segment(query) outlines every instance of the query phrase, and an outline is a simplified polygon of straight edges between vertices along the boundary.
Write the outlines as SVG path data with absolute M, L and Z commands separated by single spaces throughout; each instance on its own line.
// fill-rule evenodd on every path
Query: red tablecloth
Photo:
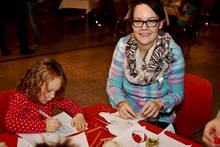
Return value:
M 88 121 L 89 127 L 88 125 L 88 130 L 86 130 L 87 138 L 90 145 L 92 144 L 97 147 L 102 144 L 104 139 L 114 137 L 114 135 L 110 134 L 106 128 L 104 126 L 107 124 L 103 123 L 104 122 L 107 122 L 103 118 L 99 116 L 99 112 L 115 112 L 117 111 L 110 106 L 102 103 L 98 103 L 84 108 L 86 120 Z M 13 134 L 6 132 L 0 134 L 0 142 L 2 141 L 6 143 L 8 147 L 16 147 L 17 141 L 18 136 L 15 134 Z M 167 135 L 185 144 L 192 145 L 192 147 L 200 147 L 202 146 L 192 141 L 179 136 L 175 134 L 173 134 L 169 132 L 165 132 Z M 145 122 L 144 121 L 140 121 L 139 124 L 140 124 L 147 127 L 149 131 L 153 132 L 157 134 L 161 132 L 163 129 Z M 99 128 L 98 130 L 92 131 L 95 128 Z M 102 123 L 101 121 L 98 120 L 102 120 Z

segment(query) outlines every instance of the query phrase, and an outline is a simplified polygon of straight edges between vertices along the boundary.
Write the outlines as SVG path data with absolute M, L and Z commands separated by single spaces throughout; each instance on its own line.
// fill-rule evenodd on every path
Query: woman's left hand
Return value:
M 140 113 L 141 116 L 145 118 L 151 118 L 149 117 L 156 118 L 158 116 L 162 106 L 161 107 L 161 102 L 157 100 L 153 100 L 151 101 L 147 101 L 149 102 L 145 103 Z
M 71 125 L 77 129 L 79 131 L 81 131 L 86 130 L 84 129 L 88 127 L 88 124 L 85 119 L 83 114 L 81 113 L 77 113 L 79 114 L 76 114 L 73 118 L 71 122 Z

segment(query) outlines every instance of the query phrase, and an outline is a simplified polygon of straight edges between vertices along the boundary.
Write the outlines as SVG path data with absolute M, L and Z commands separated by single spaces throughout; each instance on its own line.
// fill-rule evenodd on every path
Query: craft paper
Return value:
M 110 133 L 115 135 L 117 136 L 121 134 L 121 133 L 125 131 L 129 128 L 135 124 L 140 120 L 138 119 L 133 119 L 135 120 L 129 119 L 124 119 L 119 116 L 119 112 L 111 113 L 104 112 L 100 112 L 99 115 L 103 117 L 108 123 L 109 121 L 109 124 L 105 127 L 108 128 Z
M 159 134 L 159 147 L 191 147 L 191 145 L 186 145 L 168 136 L 162 132 L 162 133 Z
M 142 138 L 143 141 L 145 135 L 147 136 L 145 137 L 158 138 L 158 134 L 157 136 L 156 134 L 149 131 L 145 129 L 145 127 L 138 124 L 136 124 L 134 125 L 119 135 L 113 140 L 117 141 L 120 145 L 120 147 L 146 147 L 146 143 L 145 142 L 139 143 L 135 142 L 134 138 L 132 136 L 133 132 L 134 133 L 140 132 L 138 133 Z
M 29 142 L 22 138 L 18 137 L 17 146 L 18 147 L 33 147 L 32 144 L 29 143 Z
M 35 145 L 38 143 L 48 142 L 52 143 L 56 143 L 58 141 L 62 141 L 66 136 L 79 132 L 74 128 L 71 125 L 71 123 L 72 117 L 67 114 L 68 113 L 63 112 L 59 114 L 53 117 L 57 119 L 61 122 L 62 126 L 62 127 L 57 130 L 56 132 L 52 133 L 20 133 L 16 133 L 24 139 L 26 140 L 34 146 Z

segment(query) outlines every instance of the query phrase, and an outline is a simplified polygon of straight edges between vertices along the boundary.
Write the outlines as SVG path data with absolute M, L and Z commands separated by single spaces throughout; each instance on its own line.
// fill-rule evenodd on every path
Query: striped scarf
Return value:
M 151 83 L 159 81 L 162 85 L 163 80 L 163 76 L 168 72 L 169 67 L 171 63 L 176 61 L 173 54 L 172 53 L 172 49 L 169 48 L 169 44 L 171 37 L 168 33 L 158 34 L 158 36 L 157 40 L 152 48 L 150 48 L 145 57 L 142 59 L 140 55 L 140 51 L 138 50 L 138 46 L 136 38 L 134 34 L 132 33 L 130 38 L 127 43 L 127 45 L 125 49 L 126 60 L 125 67 L 125 76 L 129 82 L 139 85 L 147 85 Z

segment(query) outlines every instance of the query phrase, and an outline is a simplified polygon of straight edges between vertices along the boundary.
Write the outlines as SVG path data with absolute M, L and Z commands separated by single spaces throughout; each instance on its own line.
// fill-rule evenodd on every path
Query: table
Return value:
M 85 131 L 87 135 L 87 139 L 89 144 L 91 145 L 93 142 L 96 147 L 101 147 L 102 143 L 103 144 L 102 140 L 108 138 L 115 137 L 114 135 L 110 134 L 106 128 L 104 126 L 107 125 L 98 120 L 97 119 L 97 118 L 101 120 L 106 121 L 100 115 L 99 117 L 99 112 L 116 112 L 116 109 L 114 109 L 110 106 L 106 104 L 100 103 L 99 103 L 83 108 L 85 113 L 85 117 L 88 122 L 89 126 L 88 125 L 88 130 Z M 18 136 L 16 134 L 8 133 L 10 132 L 0 133 L 0 142 L 2 141 L 6 143 L 8 147 L 16 147 L 17 143 Z M 165 134 L 185 144 L 191 144 L 192 146 L 193 147 L 201 147 L 201 145 L 197 144 L 197 143 L 167 131 Z M 159 134 L 159 133 L 164 130 L 160 128 L 151 124 L 147 123 L 144 121 L 140 121 L 139 124 L 148 128 L 148 130 L 154 133 Z M 91 132 L 89 131 L 92 130 L 98 127 L 101 129 Z M 101 134 L 97 139 L 94 143 L 94 140 L 98 134 Z M 100 128 L 100 126 L 102 126 L 101 128 Z
M 100 119 L 104 121 L 106 120 L 97 114 L 99 114 L 99 112 L 114 112 L 118 111 L 114 109 L 110 106 L 102 103 L 98 103 L 84 108 L 84 109 L 86 116 L 85 116 L 87 121 L 89 122 L 93 122 L 94 123 L 89 123 L 89 129 L 92 128 L 99 126 L 105 126 L 105 124 L 95 119 L 96 118 Z M 176 140 L 181 142 L 185 144 L 191 144 L 192 146 L 193 147 L 202 147 L 201 145 L 197 144 L 197 143 L 182 137 L 167 131 L 166 130 L 165 134 L 175 139 Z M 163 129 L 156 126 L 148 123 L 144 121 L 140 121 L 139 124 L 147 127 L 149 131 L 158 134 L 163 131 Z M 101 139 L 112 137 L 114 137 L 114 135 L 110 134 L 107 130 L 103 128 L 102 131 L 103 131 L 101 136 L 99 138 L 96 143 L 97 144 L 99 143 Z M 93 133 L 95 134 L 88 134 L 87 138 L 90 145 L 99 131 L 97 131 Z

